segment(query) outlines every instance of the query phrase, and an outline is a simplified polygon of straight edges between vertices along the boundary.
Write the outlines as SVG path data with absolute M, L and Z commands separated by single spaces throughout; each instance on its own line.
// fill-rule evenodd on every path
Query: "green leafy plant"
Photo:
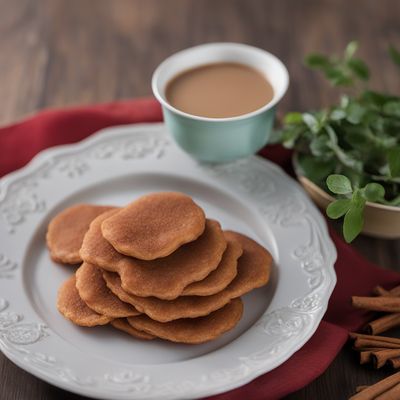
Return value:
M 334 57 L 329 57 L 319 54 L 311 54 L 306 57 L 305 64 L 311 68 L 319 69 L 324 73 L 326 78 L 330 81 L 333 86 L 351 86 L 356 84 L 357 80 L 366 81 L 369 79 L 369 70 L 364 61 L 358 58 L 354 57 L 354 55 L 358 47 L 358 43 L 352 40 L 347 46 L 342 57 L 340 58 L 333 56 Z
M 364 222 L 363 213 L 366 201 L 377 202 L 387 202 L 384 198 L 385 194 L 385 190 L 382 185 L 374 182 L 369 183 L 362 188 L 353 188 L 351 182 L 345 175 L 333 174 L 328 176 L 326 182 L 329 189 L 332 193 L 343 197 L 336 200 L 329 204 L 326 210 L 327 215 L 332 219 L 337 219 L 344 216 L 343 229 L 343 234 L 346 241 L 351 242 L 361 232 Z
M 319 54 L 311 54 L 305 60 L 306 65 L 314 69 L 320 70 L 333 86 L 346 88 L 353 91 L 353 95 L 343 94 L 337 104 L 325 109 L 302 113 L 296 112 L 288 113 L 284 119 L 284 128 L 278 133 L 279 141 L 286 147 L 295 149 L 297 164 L 301 173 L 326 191 L 331 191 L 337 199 L 327 209 L 328 216 L 335 219 L 344 217 L 343 231 L 346 241 L 351 242 L 362 230 L 364 206 L 367 201 L 400 207 L 400 97 L 392 94 L 378 92 L 368 89 L 369 69 L 365 62 L 355 56 L 358 46 L 356 42 L 350 42 L 341 57 L 329 57 Z M 389 54 L 393 62 L 400 67 L 400 52 L 393 47 L 389 47 Z

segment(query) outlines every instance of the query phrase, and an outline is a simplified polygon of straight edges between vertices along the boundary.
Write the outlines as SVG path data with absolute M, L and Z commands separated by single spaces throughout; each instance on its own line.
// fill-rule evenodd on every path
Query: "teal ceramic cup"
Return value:
M 181 148 L 195 158 L 201 161 L 218 163 L 231 161 L 248 156 L 255 153 L 267 144 L 272 130 L 277 104 L 286 92 L 289 81 L 287 69 L 278 58 L 266 51 L 248 45 L 233 43 L 211 43 L 190 48 L 174 54 L 161 63 L 154 73 L 152 80 L 152 91 L 161 104 L 166 125 L 170 133 Z M 266 77 L 273 87 L 274 93 L 272 100 L 257 110 L 243 115 L 227 118 L 211 118 L 192 115 L 179 110 L 169 104 L 165 96 L 165 90 L 169 81 L 177 75 L 189 69 L 208 64 L 218 63 L 219 62 L 234 62 L 246 65 L 257 70 Z

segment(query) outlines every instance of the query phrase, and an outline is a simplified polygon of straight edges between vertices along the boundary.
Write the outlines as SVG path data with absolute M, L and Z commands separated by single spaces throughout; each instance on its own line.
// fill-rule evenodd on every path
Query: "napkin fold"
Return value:
M 347 340 L 348 331 L 358 329 L 366 320 L 366 314 L 351 307 L 350 299 L 352 295 L 369 295 L 373 287 L 379 284 L 385 287 L 391 287 L 400 283 L 400 274 L 379 268 L 365 259 L 339 237 L 331 228 L 330 234 L 337 248 L 338 258 L 335 265 L 338 281 L 330 300 L 327 312 L 313 337 L 287 361 L 279 367 L 242 387 L 216 396 L 209 397 L 208 400 L 271 400 L 278 399 L 307 385 L 325 371 Z M 162 121 L 162 114 L 159 104 L 153 99 L 137 99 L 90 106 L 75 107 L 59 110 L 46 110 L 15 124 L 0 128 L 0 177 L 24 166 L 35 154 L 48 147 L 79 141 L 101 129 L 111 126 L 144 122 L 155 122 Z M 287 172 L 291 173 L 290 151 L 278 146 L 268 146 L 259 154 L 282 166 Z

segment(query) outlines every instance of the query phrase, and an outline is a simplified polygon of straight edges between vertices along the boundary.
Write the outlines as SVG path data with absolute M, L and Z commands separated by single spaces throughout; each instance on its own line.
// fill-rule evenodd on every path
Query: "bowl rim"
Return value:
M 228 42 L 213 42 L 190 47 L 174 53 L 162 61 L 155 70 L 152 75 L 151 84 L 153 94 L 163 107 L 165 107 L 170 111 L 181 116 L 199 121 L 212 122 L 221 122 L 238 121 L 253 117 L 273 108 L 282 98 L 287 91 L 289 84 L 289 73 L 284 63 L 275 55 L 263 49 L 242 43 Z M 244 50 L 248 50 L 262 54 L 274 61 L 282 71 L 284 82 L 280 91 L 274 96 L 272 100 L 261 107 L 251 112 L 232 117 L 218 118 L 206 117 L 190 114 L 173 107 L 170 103 L 165 100 L 158 89 L 158 81 L 162 72 L 166 65 L 175 59 L 187 53 L 199 51 L 210 47 L 232 47 L 230 48 L 236 47 L 237 51 Z
M 298 164 L 297 159 L 298 154 L 295 150 L 292 155 L 292 162 L 293 168 L 297 178 L 301 181 L 303 181 L 310 186 L 319 194 L 327 200 L 331 202 L 335 200 L 335 198 L 320 187 L 304 175 L 300 173 Z M 373 202 L 367 201 L 365 205 L 369 207 L 386 211 L 400 212 L 400 207 L 381 204 Z

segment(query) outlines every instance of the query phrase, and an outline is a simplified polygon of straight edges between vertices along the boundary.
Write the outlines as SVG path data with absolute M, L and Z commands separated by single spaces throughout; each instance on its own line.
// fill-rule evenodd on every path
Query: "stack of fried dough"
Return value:
M 217 221 L 206 218 L 203 210 L 187 195 L 175 192 L 164 192 L 145 195 L 122 208 L 84 204 L 69 207 L 54 217 L 48 227 L 47 242 L 51 257 L 55 262 L 80 265 L 74 274 L 59 288 L 57 306 L 60 313 L 75 324 L 88 327 L 109 324 L 139 339 L 149 339 L 159 338 L 175 342 L 196 344 L 212 340 L 235 327 L 243 314 L 243 304 L 240 296 L 266 284 L 269 279 L 272 260 L 270 253 L 255 241 L 237 232 L 223 231 Z

